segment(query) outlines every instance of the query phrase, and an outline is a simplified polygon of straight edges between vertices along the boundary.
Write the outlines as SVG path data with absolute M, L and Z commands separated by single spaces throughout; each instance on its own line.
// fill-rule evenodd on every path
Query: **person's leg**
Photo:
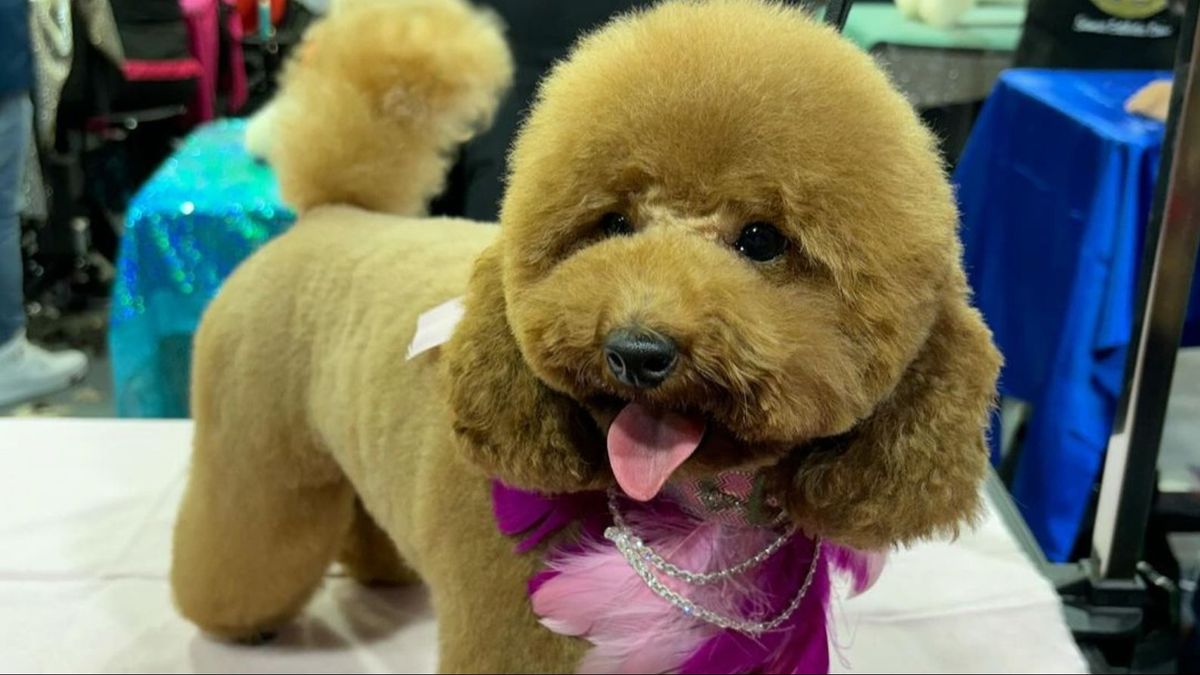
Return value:
M 23 283 L 18 212 L 18 198 L 31 121 L 29 97 L 23 93 L 0 98 L 0 344 L 7 343 L 24 328 Z
M 83 375 L 87 367 L 87 359 L 81 352 L 70 350 L 53 354 L 29 343 L 25 336 L 25 324 L 18 196 L 30 133 L 31 107 L 28 96 L 23 94 L 0 98 L 0 406 L 5 406 L 64 388 Z

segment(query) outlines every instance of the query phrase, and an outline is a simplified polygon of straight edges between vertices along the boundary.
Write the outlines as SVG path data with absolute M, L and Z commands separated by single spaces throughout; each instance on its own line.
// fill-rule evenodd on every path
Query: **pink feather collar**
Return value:
M 497 481 L 493 483 L 493 506 L 499 528 L 506 535 L 519 536 L 516 552 L 527 553 L 569 525 L 578 525 L 580 535 L 547 551 L 545 569 L 529 581 L 531 605 L 545 627 L 557 633 L 585 638 L 593 645 L 580 665 L 580 672 L 779 673 L 828 673 L 829 659 L 827 620 L 832 570 L 843 571 L 851 577 L 853 594 L 867 590 L 881 572 L 884 556 L 818 543 L 800 533 L 792 536 L 768 558 L 742 574 L 710 584 L 690 585 L 659 576 L 664 585 L 696 604 L 727 616 L 756 620 L 777 615 L 794 600 L 812 569 L 811 582 L 795 612 L 777 627 L 757 635 L 719 627 L 684 613 L 651 590 L 603 531 L 614 524 L 603 493 L 591 492 L 549 496 L 514 489 Z M 670 562 L 682 568 L 705 571 L 727 567 L 754 555 L 779 536 L 778 530 L 747 524 L 743 509 L 718 508 L 727 497 L 745 506 L 753 500 L 753 479 L 731 474 L 709 484 L 677 486 L 647 504 L 622 503 L 623 518 L 639 537 Z

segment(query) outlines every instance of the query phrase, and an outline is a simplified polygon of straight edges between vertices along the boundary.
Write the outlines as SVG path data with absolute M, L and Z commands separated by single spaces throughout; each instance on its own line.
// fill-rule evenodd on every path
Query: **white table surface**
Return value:
M 436 666 L 436 626 L 424 591 L 419 588 L 383 591 L 362 589 L 346 579 L 332 575 L 302 617 L 271 644 L 260 647 L 234 647 L 207 639 L 172 610 L 166 578 L 171 527 L 186 473 L 191 424 L 183 421 L 0 419 L 0 672 L 432 672 Z M 1087 672 L 1065 625 L 1056 593 L 1026 559 L 999 519 L 991 513 L 981 527 L 952 543 L 928 543 L 893 555 L 875 589 L 835 609 L 834 672 Z

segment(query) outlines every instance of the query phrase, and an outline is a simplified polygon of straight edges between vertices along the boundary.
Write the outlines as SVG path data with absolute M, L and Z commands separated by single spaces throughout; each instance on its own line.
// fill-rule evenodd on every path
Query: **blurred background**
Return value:
M 0 389 L 0 416 L 187 418 L 190 341 L 201 313 L 232 268 L 294 219 L 281 201 L 271 171 L 244 148 L 245 121 L 271 99 L 281 67 L 308 27 L 330 8 L 324 0 L 0 0 Z M 966 267 L 979 305 L 1006 357 L 1001 406 L 992 435 L 994 475 L 1009 495 L 1032 554 L 1048 567 L 1092 560 L 1105 457 L 1129 397 L 1130 361 L 1146 308 L 1147 244 L 1159 241 L 1168 163 L 1173 154 L 1192 158 L 1200 147 L 1172 146 L 1170 111 L 1183 109 L 1177 55 L 1191 56 L 1186 1 L 1163 0 L 858 0 L 850 12 L 843 34 L 875 59 L 935 132 L 959 199 Z M 1143 384 L 1161 391 L 1166 419 L 1149 460 L 1154 486 L 1145 530 L 1121 542 L 1137 560 L 1140 620 L 1107 632 L 1086 620 L 1071 625 L 1097 670 L 1121 667 L 1160 672 L 1196 672 L 1192 602 L 1200 562 L 1200 376 L 1200 305 L 1184 302 L 1181 340 L 1171 343 L 1170 371 Z M 579 36 L 619 13 L 650 3 L 609 0 L 486 0 L 506 22 L 517 65 L 516 79 L 490 130 L 461 149 L 446 191 L 430 206 L 433 213 L 496 220 L 507 149 L 543 74 Z M 1069 607 L 1079 578 L 1058 584 Z M 814 14 L 825 12 L 824 2 L 807 2 Z

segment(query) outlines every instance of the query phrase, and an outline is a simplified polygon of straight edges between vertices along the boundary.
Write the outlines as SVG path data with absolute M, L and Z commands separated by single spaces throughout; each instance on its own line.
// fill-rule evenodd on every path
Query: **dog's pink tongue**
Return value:
M 636 403 L 631 403 L 621 410 L 608 429 L 607 444 L 610 463 L 618 483 L 628 496 L 638 501 L 648 501 L 656 496 L 673 472 L 696 450 L 702 439 L 705 428 L 703 421 L 670 412 L 656 413 Z

